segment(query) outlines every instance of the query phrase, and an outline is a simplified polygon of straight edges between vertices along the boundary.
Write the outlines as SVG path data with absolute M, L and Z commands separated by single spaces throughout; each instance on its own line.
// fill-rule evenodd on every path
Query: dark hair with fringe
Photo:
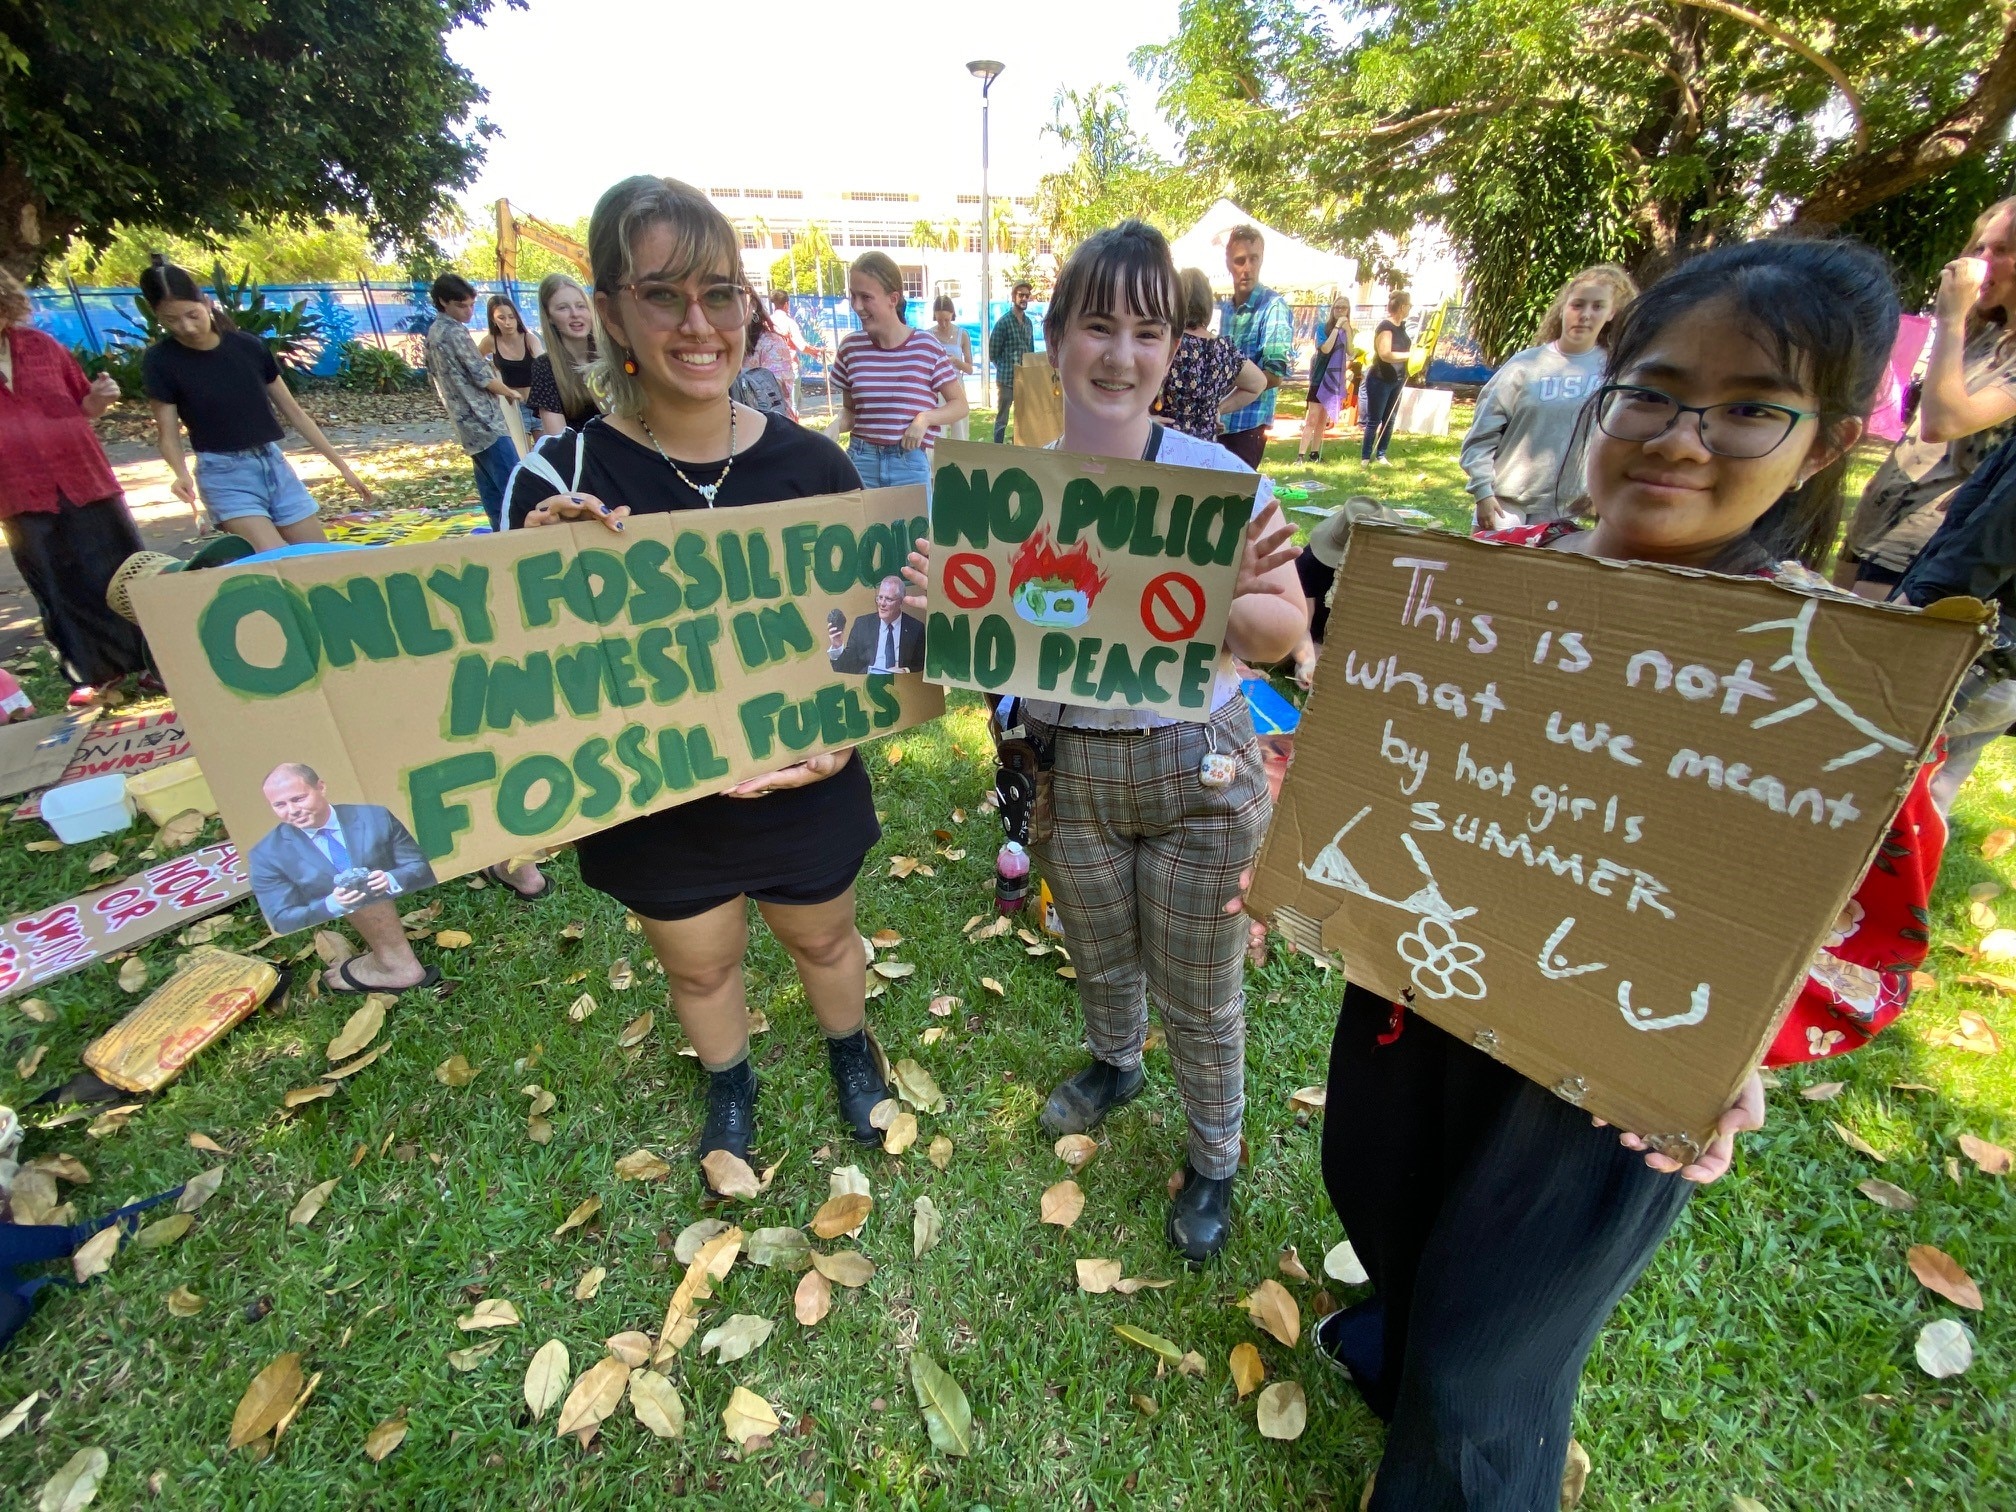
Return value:
M 486 327 L 494 343 L 499 336 L 496 320 L 497 311 L 508 308 L 517 320 L 521 338 L 529 338 L 530 332 L 522 314 L 510 296 L 500 293 L 491 295 L 486 303 Z
M 447 272 L 436 277 L 431 284 L 429 293 L 430 301 L 438 311 L 445 312 L 446 304 L 466 299 L 473 300 L 479 292 L 468 279 L 457 273 Z
M 169 262 L 164 253 L 150 254 L 150 265 L 141 272 L 138 282 L 140 293 L 150 312 L 158 312 L 159 305 L 168 301 L 200 303 L 209 308 L 213 330 L 220 333 L 235 330 L 235 326 L 208 296 L 190 272 Z
M 1184 296 L 1169 244 L 1160 231 L 1140 220 L 1130 219 L 1094 234 L 1076 247 L 1059 273 L 1046 310 L 1044 327 L 1046 345 L 1056 347 L 1073 321 L 1089 312 L 1118 314 L 1123 306 L 1137 316 L 1160 320 L 1170 328 L 1172 345 L 1183 330 Z
M 1666 326 L 1704 305 L 1728 304 L 1736 322 L 1799 388 L 1813 395 L 1823 429 L 1848 419 L 1866 420 L 1881 387 L 1900 322 L 1899 304 L 1889 263 L 1879 251 L 1854 240 L 1780 237 L 1722 246 L 1685 261 L 1637 297 L 1614 324 L 1608 368 L 1612 381 L 1621 381 Z M 1833 548 L 1840 524 L 1843 480 L 1852 459 L 1845 453 L 1779 498 L 1713 566 L 1718 571 L 1747 574 L 1789 559 L 1818 570 Z M 1595 414 L 1593 399 L 1580 415 L 1568 454 L 1575 457 Z M 1589 511 L 1586 494 L 1577 510 Z

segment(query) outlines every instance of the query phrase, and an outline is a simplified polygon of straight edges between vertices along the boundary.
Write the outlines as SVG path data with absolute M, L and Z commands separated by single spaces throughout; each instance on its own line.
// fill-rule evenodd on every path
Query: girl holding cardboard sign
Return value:
M 1040 801 L 1032 834 L 1036 859 L 1053 889 L 1072 955 L 1093 1061 L 1054 1088 L 1041 1119 L 1053 1135 L 1085 1132 L 1141 1093 L 1149 997 L 1158 1007 L 1189 1124 L 1187 1165 L 1165 1227 L 1170 1242 L 1194 1264 L 1218 1254 L 1230 1234 L 1232 1181 L 1240 1160 L 1244 1069 L 1243 971 L 1248 930 L 1241 900 L 1273 807 L 1248 711 L 1228 655 L 1220 655 L 1208 724 L 1174 722 L 1154 713 L 1027 701 L 1018 718 L 1052 752 L 1052 816 Z M 1168 244 L 1157 230 L 1130 220 L 1082 242 L 1061 271 L 1046 319 L 1046 342 L 1063 391 L 1062 451 L 1233 471 L 1251 471 L 1222 447 L 1158 425 L 1151 416 L 1182 332 L 1183 296 Z M 1247 533 L 1224 650 L 1256 662 L 1280 661 L 1301 637 L 1306 613 L 1293 569 L 1292 534 L 1262 479 Z M 920 540 L 905 575 L 921 590 L 928 582 L 928 542 Z
M 868 778 L 850 751 L 821 754 L 714 795 L 626 822 L 576 842 L 584 880 L 632 909 L 668 979 L 674 1010 L 708 1077 L 705 1120 L 697 1151 L 711 1187 L 724 1176 L 717 1152 L 747 1161 L 752 1148 L 757 1081 L 749 1060 L 749 1023 L 742 970 L 750 898 L 791 956 L 827 1045 L 840 1109 L 857 1141 L 881 1143 L 869 1112 L 890 1095 L 865 1024 L 863 950 L 855 919 L 854 877 L 879 834 Z M 593 518 L 619 532 L 630 513 L 719 508 L 850 491 L 862 484 L 838 446 L 784 418 L 735 403 L 729 390 L 743 363 L 749 318 L 737 234 L 703 193 L 677 180 L 637 175 L 607 190 L 592 213 L 589 237 L 596 305 L 594 385 L 608 413 L 548 441 L 514 473 L 504 518 L 511 529 Z M 553 480 L 569 476 L 578 487 L 556 491 Z M 598 494 L 627 501 L 611 508 Z
M 1651 1259 L 1694 1189 L 1729 1170 L 1736 1133 L 1763 1126 L 1761 1079 L 1750 1076 L 1707 1147 L 1685 1163 L 1600 1126 L 1549 1089 L 1365 988 L 1348 986 L 1332 1047 L 1323 1152 L 1326 1187 L 1375 1289 L 1373 1298 L 1316 1324 L 1317 1348 L 1347 1371 L 1390 1432 L 1366 1505 L 1381 1512 L 1572 1505 L 1563 1471 L 1577 1382 L 1599 1328 Z M 1608 381 L 1585 407 L 1588 495 L 1569 518 L 1496 533 L 1488 539 L 1615 560 L 1800 579 L 1805 588 L 1834 541 L 1845 465 L 1877 392 L 1898 323 L 1897 299 L 1881 257 L 1853 243 L 1782 240 L 1724 247 L 1685 264 L 1631 305 L 1618 326 Z M 1804 1061 L 1859 1046 L 1902 1009 L 1927 940 L 1920 926 L 1945 834 L 1921 773 L 1766 1058 L 1771 1065 Z

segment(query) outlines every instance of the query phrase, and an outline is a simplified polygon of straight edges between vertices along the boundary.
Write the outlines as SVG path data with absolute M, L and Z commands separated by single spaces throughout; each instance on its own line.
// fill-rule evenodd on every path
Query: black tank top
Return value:
M 504 356 L 501 350 L 493 350 L 492 361 L 500 378 L 509 387 L 520 390 L 530 389 L 531 381 L 531 372 L 534 359 L 530 352 L 528 341 L 522 349 L 526 355 L 514 360 Z

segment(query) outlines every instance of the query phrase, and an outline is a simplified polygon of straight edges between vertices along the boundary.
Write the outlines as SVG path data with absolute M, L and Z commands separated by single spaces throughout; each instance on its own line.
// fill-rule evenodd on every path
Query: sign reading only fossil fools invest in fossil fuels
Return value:
M 1319 668 L 1250 903 L 1302 945 L 1339 954 L 1346 973 L 1614 1123 L 1651 1137 L 1702 1142 L 1771 1039 L 1810 968 L 1850 1016 L 1875 1008 L 1879 973 L 1822 947 L 1852 938 L 1856 913 L 1843 910 L 1866 867 L 1892 865 L 1891 822 L 1942 721 L 1955 681 L 1981 644 L 1985 606 L 1962 599 L 1923 613 L 1795 592 L 1765 580 L 1720 578 L 1363 524 L 1353 529 Z
M 926 677 L 947 685 L 1095 706 L 1150 709 L 1172 719 L 1207 720 L 1211 686 L 1259 480 L 1255 475 L 948 441 L 936 447 L 930 520 L 932 573 L 925 647 Z
M 632 516 L 621 535 L 584 523 L 154 577 L 136 588 L 135 602 L 233 839 L 249 858 L 254 890 L 275 928 L 295 929 L 345 910 L 327 899 L 371 893 L 366 876 L 393 895 L 715 792 L 750 777 L 937 717 L 944 701 L 907 660 L 883 657 L 906 637 L 878 636 L 877 594 L 926 527 L 923 490 L 916 486 L 739 508 Z M 327 794 L 324 802 L 282 773 L 286 763 L 312 768 Z M 320 832 L 332 809 L 339 834 Z

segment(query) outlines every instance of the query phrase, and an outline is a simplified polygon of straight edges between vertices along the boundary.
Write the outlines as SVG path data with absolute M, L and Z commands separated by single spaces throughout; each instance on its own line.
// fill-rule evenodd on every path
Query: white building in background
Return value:
M 908 297 L 927 302 L 919 324 L 928 319 L 928 302 L 942 293 L 954 299 L 962 322 L 976 321 L 980 307 L 980 194 L 857 189 L 835 190 L 709 185 L 707 193 L 741 236 L 746 271 L 759 289 L 767 292 L 771 264 L 790 250 L 811 226 L 823 230 L 843 264 L 870 248 L 887 252 L 901 268 Z M 991 195 L 991 217 L 1015 250 L 1003 251 L 998 240 L 990 260 L 993 298 L 1006 301 L 1012 274 L 1024 247 L 1037 264 L 1054 276 L 1055 259 L 1049 237 L 1035 226 L 1035 196 L 1011 191 Z M 844 287 L 824 291 L 844 295 Z

